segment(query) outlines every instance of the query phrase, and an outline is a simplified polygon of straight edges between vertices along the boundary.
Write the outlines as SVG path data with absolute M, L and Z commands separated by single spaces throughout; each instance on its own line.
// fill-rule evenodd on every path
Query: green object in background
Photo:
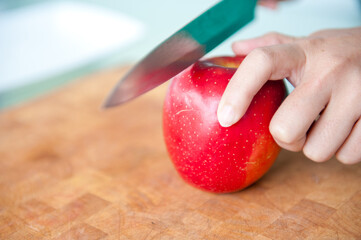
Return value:
M 217 5 L 217 10 L 211 9 L 204 13 L 204 17 L 193 22 L 182 30 L 187 32 L 198 42 L 205 47 L 204 51 L 208 52 L 221 43 L 222 41 L 248 22 L 253 18 L 256 0 L 222 0 Z M 62 73 L 55 73 L 54 75 L 46 76 L 32 83 L 4 91 L 0 91 L 0 110 L 29 100 L 39 96 L 45 93 L 56 89 L 75 79 L 105 67 L 109 67 L 123 62 L 124 52 L 116 51 L 111 56 L 107 55 L 99 58 L 82 66 L 78 66 L 72 70 L 70 69 Z M 40 4 L 48 1 L 42 0 L 9 0 L 0 2 L 0 11 L 9 11 L 29 6 L 35 4 Z M 100 2 L 99 0 L 75 0 L 81 2 L 92 3 L 107 6 L 111 8 L 116 8 L 120 3 L 115 4 L 112 0 L 105 0 Z M 133 50 L 127 49 L 127 52 L 132 52 L 141 51 L 140 46 Z M 230 28 L 222 29 L 222 24 L 227 24 Z M 55 0 L 58 2 L 62 2 L 64 0 Z M 200 32 L 199 29 L 205 29 Z M 208 28 L 206 26 L 213 26 Z
M 145 93 L 170 79 L 194 63 L 248 23 L 253 19 L 257 0 L 223 0 L 218 3 L 209 9 L 168 38 L 152 51 L 132 69 L 126 76 L 122 78 L 114 88 L 105 102 L 104 107 L 113 107 L 133 99 Z
M 219 3 L 205 12 L 197 18 L 180 30 L 179 32 L 185 32 L 188 34 L 201 45 L 205 47 L 205 52 L 209 52 L 238 30 L 248 23 L 254 18 L 254 14 L 257 1 L 255 0 L 224 0 Z

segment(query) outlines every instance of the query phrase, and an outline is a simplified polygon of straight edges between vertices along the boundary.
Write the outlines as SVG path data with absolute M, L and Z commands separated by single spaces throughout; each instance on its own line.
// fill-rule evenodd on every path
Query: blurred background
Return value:
M 164 39 L 187 23 L 219 0 L 74 0 L 0 0 L 0 110 L 25 102 L 58 88 L 71 81 L 80 77 L 103 69 L 132 64 L 139 60 Z M 292 0 L 280 3 L 278 8 L 274 10 L 258 7 L 255 20 L 207 55 L 232 55 L 231 44 L 234 40 L 258 36 L 270 31 L 274 31 L 297 36 L 303 36 L 324 28 L 339 28 L 361 26 L 361 13 L 360 0 Z

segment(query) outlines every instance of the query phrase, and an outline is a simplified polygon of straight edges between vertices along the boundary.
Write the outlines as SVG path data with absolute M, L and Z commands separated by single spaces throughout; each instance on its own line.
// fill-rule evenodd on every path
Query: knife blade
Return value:
M 103 107 L 108 108 L 124 103 L 152 89 L 168 80 L 182 71 L 194 63 L 252 20 L 254 17 L 254 12 L 257 0 L 222 0 L 168 38 L 152 51 L 142 60 L 131 69 L 116 85 L 104 103 Z

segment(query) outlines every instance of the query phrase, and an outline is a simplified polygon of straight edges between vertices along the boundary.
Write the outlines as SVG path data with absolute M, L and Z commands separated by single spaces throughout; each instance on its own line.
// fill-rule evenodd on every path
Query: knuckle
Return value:
M 353 102 L 354 103 L 361 103 L 361 81 L 359 79 L 355 78 L 356 84 L 355 83 L 355 88 L 351 88 L 350 92 L 352 93 L 351 95 L 351 99 Z M 358 91 L 352 91 L 352 89 L 358 89 Z M 361 76 L 361 70 L 359 74 L 358 76 Z
M 308 59 L 312 59 L 316 60 L 315 64 L 320 68 L 323 68 L 325 73 L 327 73 L 332 76 L 340 72 L 345 72 L 345 70 L 351 68 L 355 69 L 359 69 L 360 65 L 359 59 L 360 55 L 359 51 L 352 51 L 352 47 L 349 49 L 345 49 L 345 45 L 339 43 L 340 40 L 336 38 L 332 38 L 325 36 L 311 36 L 311 37 L 298 40 L 297 43 L 298 46 L 304 49 Z M 315 65 L 311 66 L 311 68 L 315 68 Z
M 354 164 L 360 162 L 361 162 L 361 156 L 354 156 L 346 154 L 336 154 L 336 157 L 338 161 L 344 164 Z
M 275 44 L 281 44 L 290 41 L 294 41 L 295 39 L 296 38 L 292 37 L 279 33 L 275 31 L 273 31 L 264 35 L 263 37 L 269 40 L 271 44 L 277 45 Z
M 312 79 L 310 79 L 302 83 L 303 87 L 303 89 L 307 89 L 310 94 L 315 95 L 322 93 L 326 91 L 327 91 L 329 85 L 328 78 L 321 75 L 318 75 L 318 76 Z
M 306 145 L 305 146 L 303 149 L 303 152 L 306 157 L 315 162 L 324 162 L 328 160 L 330 160 L 329 159 L 328 155 L 324 153 L 319 149 L 315 149 Z
M 355 106 L 358 106 L 361 113 L 361 82 L 359 76 L 361 76 L 361 69 L 358 70 L 360 71 L 355 72 L 353 76 L 352 74 L 351 77 L 348 82 L 348 83 L 345 87 L 345 91 L 347 91 L 345 95 L 347 94 L 349 101 L 348 103 Z
M 303 38 L 298 41 L 298 44 L 303 46 L 304 48 L 309 49 L 318 49 L 322 51 L 322 47 L 325 43 L 326 42 L 325 38 L 321 37 L 312 37 L 308 38 Z
M 271 37 L 276 38 L 280 36 L 281 34 L 275 31 L 271 31 L 267 33 L 263 36 L 267 37 Z
M 287 144 L 277 141 L 276 141 L 278 145 L 284 149 L 295 152 L 298 152 L 302 150 L 302 144 L 300 143 Z
M 268 47 L 261 47 L 255 49 L 249 54 L 251 59 L 252 58 L 256 60 L 254 61 L 260 64 L 265 64 L 266 66 L 271 64 L 273 60 L 274 56 L 274 54 L 270 48 Z
M 355 60 L 353 56 L 345 54 L 342 53 L 342 50 L 337 51 L 330 51 L 326 54 L 325 55 L 325 59 L 327 59 L 326 64 L 328 64 L 330 71 L 329 75 L 335 75 L 341 72 L 345 72 L 349 69 L 353 68 L 353 66 L 356 70 L 358 67 L 353 65 L 355 65 Z
M 322 29 L 323 30 L 319 30 L 314 32 L 309 36 L 314 37 L 318 37 L 326 35 L 330 32 L 330 30 L 326 30 Z
M 358 143 L 354 144 L 349 144 L 347 148 L 348 149 L 346 149 L 342 147 L 341 148 L 336 154 L 336 156 L 337 160 L 344 164 L 354 164 L 360 162 L 361 162 L 361 157 L 360 144 L 356 144 Z M 361 144 L 361 141 L 360 142 Z
M 292 137 L 291 131 L 288 131 L 285 127 L 281 127 L 280 124 L 277 124 L 273 122 L 271 122 L 269 129 L 271 134 L 275 140 L 288 149 L 289 148 L 294 148 L 295 145 L 297 145 L 297 140 L 293 135 Z
M 265 38 L 271 39 L 276 43 L 280 43 L 281 41 L 282 35 L 280 33 L 273 31 L 271 32 L 269 32 L 264 35 Z

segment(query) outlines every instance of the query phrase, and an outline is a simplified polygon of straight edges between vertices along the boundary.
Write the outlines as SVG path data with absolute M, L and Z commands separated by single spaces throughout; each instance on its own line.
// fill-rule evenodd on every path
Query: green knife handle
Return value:
M 215 7 L 211 8 L 178 32 L 185 32 L 200 44 L 205 47 L 205 53 L 210 51 L 253 19 L 257 0 L 221 0 Z

